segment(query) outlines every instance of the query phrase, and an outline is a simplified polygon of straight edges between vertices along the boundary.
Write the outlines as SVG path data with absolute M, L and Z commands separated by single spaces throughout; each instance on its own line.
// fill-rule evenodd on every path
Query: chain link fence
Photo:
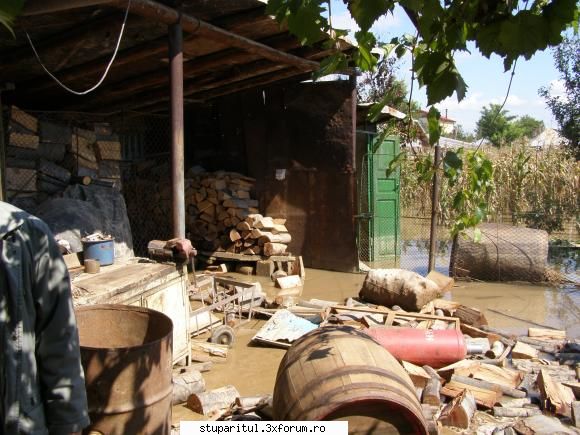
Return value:
M 578 211 L 580 185 L 578 163 L 561 149 L 544 150 L 515 147 L 509 150 L 487 150 L 495 168 L 493 192 L 489 193 L 487 214 L 480 229 L 481 235 L 469 230 L 454 241 L 451 231 L 454 216 L 451 204 L 454 194 L 444 180 L 441 185 L 434 268 L 445 275 L 452 269 L 453 274 L 484 280 L 567 281 L 579 284 L 578 266 L 580 253 L 580 218 Z M 373 180 L 372 158 L 364 157 L 358 171 L 358 203 L 357 228 L 360 269 L 364 271 L 374 267 L 399 267 L 426 274 L 428 270 L 431 212 L 431 179 L 422 179 L 416 165 L 424 155 L 409 153 L 397 173 L 400 183 L 398 214 L 400 218 L 398 230 L 393 236 L 397 238 L 398 248 L 380 246 L 380 236 L 386 229 L 381 227 L 383 216 L 373 188 L 377 182 Z M 547 256 L 549 268 L 545 268 Z
M 145 255 L 148 241 L 152 239 L 168 239 L 171 233 L 170 183 L 165 182 L 170 176 L 170 123 L 168 117 L 147 114 L 129 113 L 112 116 L 89 113 L 69 112 L 25 112 L 13 106 L 5 115 L 4 132 L 4 166 L 5 200 L 33 214 L 43 210 L 43 205 L 56 198 L 73 197 L 71 189 L 77 192 L 76 186 L 84 186 L 88 189 L 103 189 L 122 193 L 126 203 L 114 213 L 126 213 L 131 227 L 133 249 L 136 255 Z M 120 216 L 112 216 L 113 221 Z

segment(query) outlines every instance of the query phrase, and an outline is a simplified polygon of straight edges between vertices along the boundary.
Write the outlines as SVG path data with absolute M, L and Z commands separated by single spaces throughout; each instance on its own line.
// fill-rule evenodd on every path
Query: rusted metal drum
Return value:
M 110 435 L 145 434 L 170 434 L 171 423 L 172 369 L 172 334 L 173 326 L 169 317 L 157 311 L 140 307 L 120 305 L 91 305 L 77 308 L 76 313 L 80 339 L 82 365 L 84 369 L 91 425 L 86 432 Z
M 439 330 L 404 328 L 369 328 L 364 331 L 390 352 L 394 357 L 420 366 L 428 365 L 437 369 L 464 359 L 467 353 L 466 343 L 460 330 Z
M 351 327 L 340 326 L 319 328 L 300 338 L 288 351 L 280 363 L 273 395 L 274 420 L 349 420 L 349 434 L 427 434 L 428 430 L 412 381 L 399 363 L 382 347 L 367 335 Z

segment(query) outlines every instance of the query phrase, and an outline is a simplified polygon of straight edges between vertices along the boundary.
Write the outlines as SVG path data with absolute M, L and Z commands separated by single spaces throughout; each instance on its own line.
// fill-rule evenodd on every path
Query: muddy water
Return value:
M 511 332 L 525 334 L 530 326 L 543 325 L 567 330 L 569 336 L 580 338 L 580 291 L 574 288 L 556 289 L 548 287 L 517 284 L 485 283 L 458 283 L 445 297 L 483 310 L 491 325 Z M 252 395 L 272 392 L 279 363 L 285 352 L 281 349 L 269 348 L 251 344 L 251 338 L 266 321 L 254 320 L 236 330 L 236 344 L 225 361 L 217 359 L 212 371 L 203 375 L 209 388 L 215 388 L 228 384 L 234 384 L 242 395 Z M 301 297 L 305 299 L 315 298 L 343 302 L 345 298 L 357 296 L 365 275 L 332 272 L 308 269 L 306 273 L 306 280 Z M 261 280 L 265 290 L 271 295 L 277 292 L 269 280 Z M 237 278 L 252 281 L 257 277 L 243 277 L 237 274 L 230 274 Z

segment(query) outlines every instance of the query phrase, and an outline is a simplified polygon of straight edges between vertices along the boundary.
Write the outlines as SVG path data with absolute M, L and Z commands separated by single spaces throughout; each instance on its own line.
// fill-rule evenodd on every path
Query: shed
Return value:
M 28 0 L 24 14 L 16 22 L 14 40 L 7 34 L 0 39 L 2 102 L 7 123 L 7 108 L 15 106 L 52 125 L 86 128 L 100 123 L 113 129 L 123 147 L 116 168 L 122 172 L 123 192 L 128 208 L 133 234 L 145 234 L 147 216 L 143 216 L 143 205 L 152 198 L 125 187 L 140 178 L 140 168 L 152 159 L 168 165 L 180 145 L 178 136 L 182 127 L 184 135 L 185 170 L 198 164 L 209 170 L 236 171 L 256 178 L 255 194 L 264 213 L 288 219 L 287 227 L 294 236 L 290 249 L 294 254 L 303 255 L 305 266 L 344 271 L 354 271 L 358 265 L 355 240 L 355 137 L 356 101 L 353 84 L 348 81 L 304 83 L 318 67 L 318 62 L 333 51 L 325 45 L 325 35 L 312 47 L 305 47 L 283 27 L 264 13 L 265 3 L 255 0 L 185 0 L 181 2 L 146 0 L 77 0 L 66 2 L 51 0 Z M 110 62 L 108 74 L 97 90 L 81 96 L 66 92 L 44 69 L 49 71 L 68 87 L 84 91 L 99 81 Z M 172 233 L 171 210 L 165 210 L 168 224 L 155 227 L 157 234 L 146 234 L 150 238 L 169 238 Z M 4 129 L 2 156 L 7 156 L 8 129 Z M 182 102 L 184 107 L 183 124 L 174 115 Z M 182 51 L 178 50 L 180 33 L 177 22 L 183 29 Z M 28 152 L 21 160 L 35 160 L 38 155 Z M 348 50 L 350 46 L 344 42 L 338 49 Z M 180 183 L 170 182 L 171 189 Z M 178 92 L 182 82 L 183 96 Z

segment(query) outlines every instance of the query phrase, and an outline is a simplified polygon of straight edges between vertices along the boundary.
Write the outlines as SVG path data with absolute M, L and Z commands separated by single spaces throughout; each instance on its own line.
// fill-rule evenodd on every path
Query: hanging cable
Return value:
M 97 89 L 104 81 L 117 55 L 125 28 L 131 4 L 131 0 L 129 0 L 127 6 L 118 39 L 112 56 L 100 80 L 92 87 L 84 91 L 76 91 L 70 88 L 63 83 L 54 75 L 48 70 L 41 60 L 28 32 L 25 32 L 28 40 L 35 56 L 37 60 L 46 73 L 59 85 L 64 89 L 69 92 L 76 95 L 85 95 Z

